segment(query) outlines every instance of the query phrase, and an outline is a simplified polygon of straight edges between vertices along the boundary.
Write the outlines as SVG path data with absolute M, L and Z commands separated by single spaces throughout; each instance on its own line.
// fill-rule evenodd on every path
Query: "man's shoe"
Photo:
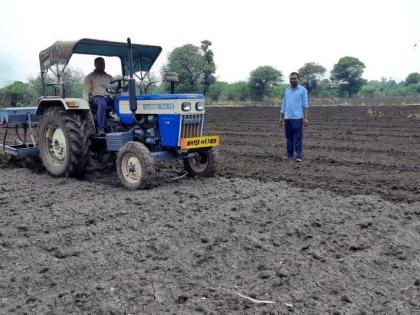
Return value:
M 302 162 L 302 158 L 296 158 L 296 162 Z
M 104 137 L 106 134 L 104 130 L 105 129 L 99 129 L 98 132 L 98 137 Z
M 293 158 L 287 156 L 283 156 L 282 159 L 285 160 L 289 160 Z

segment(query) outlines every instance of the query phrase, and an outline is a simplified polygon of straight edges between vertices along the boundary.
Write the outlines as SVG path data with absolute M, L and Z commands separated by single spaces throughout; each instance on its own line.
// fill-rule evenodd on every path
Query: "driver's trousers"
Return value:
M 92 96 L 91 102 L 94 107 L 97 107 L 97 127 L 99 131 L 104 131 L 104 130 L 106 126 L 106 116 L 107 108 L 108 106 L 112 106 L 112 99 L 108 97 L 104 96 L 97 95 L 93 97 Z

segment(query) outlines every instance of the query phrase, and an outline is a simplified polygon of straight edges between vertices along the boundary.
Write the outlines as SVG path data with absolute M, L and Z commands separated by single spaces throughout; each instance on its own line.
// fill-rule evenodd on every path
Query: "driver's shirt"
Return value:
M 89 102 L 90 98 L 97 95 L 104 96 L 109 96 L 110 94 L 106 92 L 105 88 L 100 85 L 103 84 L 109 84 L 113 79 L 113 77 L 105 72 L 100 74 L 94 71 L 87 75 L 84 81 L 83 92 L 83 98 L 87 101 Z

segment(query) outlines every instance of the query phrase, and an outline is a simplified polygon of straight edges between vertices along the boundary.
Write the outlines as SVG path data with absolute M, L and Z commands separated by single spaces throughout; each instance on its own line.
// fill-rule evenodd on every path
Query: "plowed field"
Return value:
M 285 146 L 283 132 L 279 126 L 277 109 L 268 107 L 236 108 L 209 108 L 207 114 L 207 132 L 221 134 L 223 143 L 219 150 L 219 176 L 203 179 L 175 178 L 182 174 L 181 163 L 157 164 L 157 176 L 152 189 L 135 192 L 126 191 L 118 183 L 115 171 L 104 165 L 92 163 L 84 181 L 65 178 L 53 178 L 32 161 L 1 161 L 0 169 L 0 314 L 289 314 L 420 314 L 420 107 L 402 107 L 315 107 L 310 109 L 310 125 L 305 131 L 303 162 L 283 161 Z M 274 303 L 253 303 L 250 298 Z

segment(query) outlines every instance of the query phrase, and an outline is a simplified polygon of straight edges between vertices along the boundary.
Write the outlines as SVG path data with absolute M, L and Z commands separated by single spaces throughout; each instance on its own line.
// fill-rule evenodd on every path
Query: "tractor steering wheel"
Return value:
M 117 79 L 110 82 L 107 86 L 105 90 L 110 94 L 119 94 L 122 92 L 127 92 L 128 90 L 128 79 L 127 79 L 121 78 L 123 79 Z

